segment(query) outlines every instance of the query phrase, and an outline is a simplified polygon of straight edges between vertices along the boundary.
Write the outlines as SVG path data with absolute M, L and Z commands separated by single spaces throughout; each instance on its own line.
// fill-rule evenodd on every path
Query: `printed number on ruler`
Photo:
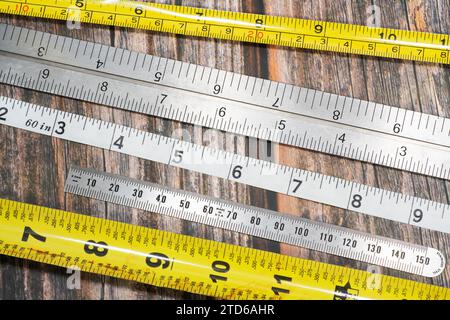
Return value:
M 422 299 L 447 299 L 450 295 L 449 289 L 381 275 L 377 275 L 381 280 L 375 288 L 371 284 L 372 273 L 295 258 L 267 252 L 131 225 L 113 221 L 5 200 L 0 200 L 0 254 L 8 255 L 65 267 L 78 266 L 81 270 L 206 295 L 229 299 Z
M 70 168 L 65 186 L 66 192 L 133 207 L 182 219 L 193 221 L 268 239 L 278 241 L 353 259 L 425 276 L 437 276 L 445 269 L 445 257 L 437 250 L 382 237 L 375 236 L 332 225 L 291 216 L 282 215 L 276 212 L 242 205 L 231 202 L 187 192 L 168 188 L 123 177 L 81 168 Z
M 450 123 L 449 119 L 307 89 L 190 64 L 68 38 L 0 24 L 0 82 L 171 119 L 304 148 L 450 180 Z
M 103 121 L 43 107 L 0 96 L 0 123 L 10 126 L 38 133 L 126 154 L 238 182 L 272 191 L 355 211 L 361 213 L 448 233 L 450 232 L 450 205 L 431 201 L 364 185 L 333 177 L 280 165 L 174 139 Z
M 189 7 L 138 2 L 134 1 L 81 0 L 49 2 L 45 0 L 33 0 L 31 4 L 16 0 L 0 1 L 0 12 L 12 14 L 91 23 L 144 29 L 186 35 L 293 47 L 347 53 L 450 64 L 450 36 L 443 34 L 435 34 L 383 28 L 374 28 L 356 25 L 253 14 L 223 11 Z

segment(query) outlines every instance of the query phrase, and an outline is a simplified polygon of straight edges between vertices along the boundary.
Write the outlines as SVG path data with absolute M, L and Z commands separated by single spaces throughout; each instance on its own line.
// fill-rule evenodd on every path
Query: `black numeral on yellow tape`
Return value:
M 264 21 L 261 19 L 259 18 L 255 20 L 255 24 L 257 28 L 262 28 Z
M 103 257 L 107 255 L 108 252 L 107 243 L 103 242 L 104 241 L 96 242 L 92 240 L 88 240 L 85 245 L 84 247 L 84 251 L 88 254 L 93 254 L 99 257 Z
M 323 32 L 323 26 L 319 24 L 315 25 L 314 29 L 315 33 L 319 34 Z
M 160 267 L 163 269 L 169 268 L 170 264 L 170 260 L 168 256 L 164 254 L 155 252 L 151 253 L 150 252 L 146 258 L 146 263 L 149 267 L 156 268 Z
M 134 11 L 135 11 L 135 14 L 140 15 L 142 15 L 144 11 L 142 7 L 143 6 L 137 6 Z
M 293 278 L 285 276 L 276 274 L 274 276 L 275 281 L 276 279 L 277 284 L 282 284 L 283 281 L 288 282 L 292 282 L 292 279 Z M 275 295 L 280 295 L 280 293 L 289 294 L 290 292 L 290 290 L 284 288 L 272 286 L 274 287 L 271 288 Z
M 220 273 L 228 273 L 230 270 L 230 266 L 227 262 L 218 260 L 216 261 L 214 261 L 211 266 L 213 270 L 214 271 Z M 227 281 L 228 278 L 227 277 L 215 274 L 210 274 L 210 279 L 215 283 L 218 281 Z
M 381 39 L 386 39 L 394 41 L 397 40 L 397 36 L 396 35 L 392 33 L 390 34 L 386 37 L 385 36 L 385 32 L 384 34 L 383 32 L 379 34 Z
M 79 8 L 83 8 L 84 6 L 84 1 L 86 0 L 76 0 L 75 5 L 76 6 Z
M 24 231 L 22 237 L 22 241 L 27 243 L 30 236 L 32 237 L 38 241 L 42 242 L 46 242 L 46 237 L 40 235 L 27 226 L 25 226 Z

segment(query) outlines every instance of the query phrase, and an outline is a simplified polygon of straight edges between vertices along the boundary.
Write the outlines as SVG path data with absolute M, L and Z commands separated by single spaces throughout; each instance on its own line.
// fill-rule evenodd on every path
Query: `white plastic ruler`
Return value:
M 231 132 L 376 164 L 450 180 L 450 119 L 435 116 L 290 85 L 130 51 L 122 49 L 23 28 L 0 24 L 0 82 L 63 96 Z

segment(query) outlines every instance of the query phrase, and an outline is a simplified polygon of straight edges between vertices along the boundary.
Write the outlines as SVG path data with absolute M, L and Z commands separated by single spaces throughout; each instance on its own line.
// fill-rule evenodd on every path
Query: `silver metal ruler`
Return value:
M 367 162 L 450 180 L 450 123 L 449 119 L 295 86 L 131 51 L 23 28 L 0 24 L 0 82 L 49 93 L 217 129 Z
M 244 156 L 159 135 L 116 124 L 44 107 L 0 96 L 0 124 L 18 128 L 50 136 L 122 153 L 140 158 L 174 166 L 288 195 L 395 221 L 443 232 L 450 233 L 450 205 L 435 202 L 377 188 L 314 172 L 307 171 Z
M 445 259 L 441 252 L 431 248 L 415 245 L 400 241 L 368 234 L 341 227 L 291 216 L 283 215 L 273 211 L 243 205 L 180 190 L 173 189 L 154 184 L 84 168 L 70 168 L 65 185 L 65 191 L 70 193 L 162 214 L 259 237 L 299 246 L 336 255 L 429 277 L 438 275 L 445 269 Z

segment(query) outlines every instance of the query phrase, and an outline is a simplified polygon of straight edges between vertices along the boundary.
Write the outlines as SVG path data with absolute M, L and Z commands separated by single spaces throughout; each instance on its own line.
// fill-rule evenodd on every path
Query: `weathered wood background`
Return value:
M 58 208 L 191 235 L 362 269 L 368 269 L 367 264 L 217 229 L 101 202 L 64 194 L 63 189 L 65 176 L 70 164 L 90 167 L 162 184 L 293 214 L 437 248 L 449 257 L 450 235 L 420 229 L 385 220 L 370 217 L 311 202 L 291 198 L 202 175 L 114 153 L 0 126 L 0 197 Z M 120 47 L 298 85 L 442 116 L 450 117 L 450 71 L 448 66 L 326 53 L 181 37 L 136 30 L 83 25 L 80 30 L 69 30 L 64 23 L 2 16 L 0 21 Z M 404 1 L 290 0 L 270 1 L 194 0 L 188 1 L 174 1 L 178 4 L 360 24 L 367 24 L 369 5 L 378 5 L 381 13 L 381 26 L 450 34 L 449 1 Z M 31 262 L 0 256 L 0 299 L 161 299 L 202 298 L 190 294 L 89 274 L 82 274 L 81 290 L 67 290 L 67 270 Z M 366 184 L 446 203 L 450 202 L 450 182 L 279 145 L 279 162 L 304 169 L 313 170 Z M 186 128 L 198 143 L 211 143 L 221 148 L 226 147 L 224 134 L 216 132 L 203 137 L 201 129 L 174 122 L 1 85 L 0 94 L 154 132 L 171 135 L 175 129 Z M 450 267 L 440 277 L 429 279 L 381 268 L 382 273 L 450 287 Z M 248 152 L 245 138 L 240 137 L 235 146 L 226 146 L 240 153 Z

